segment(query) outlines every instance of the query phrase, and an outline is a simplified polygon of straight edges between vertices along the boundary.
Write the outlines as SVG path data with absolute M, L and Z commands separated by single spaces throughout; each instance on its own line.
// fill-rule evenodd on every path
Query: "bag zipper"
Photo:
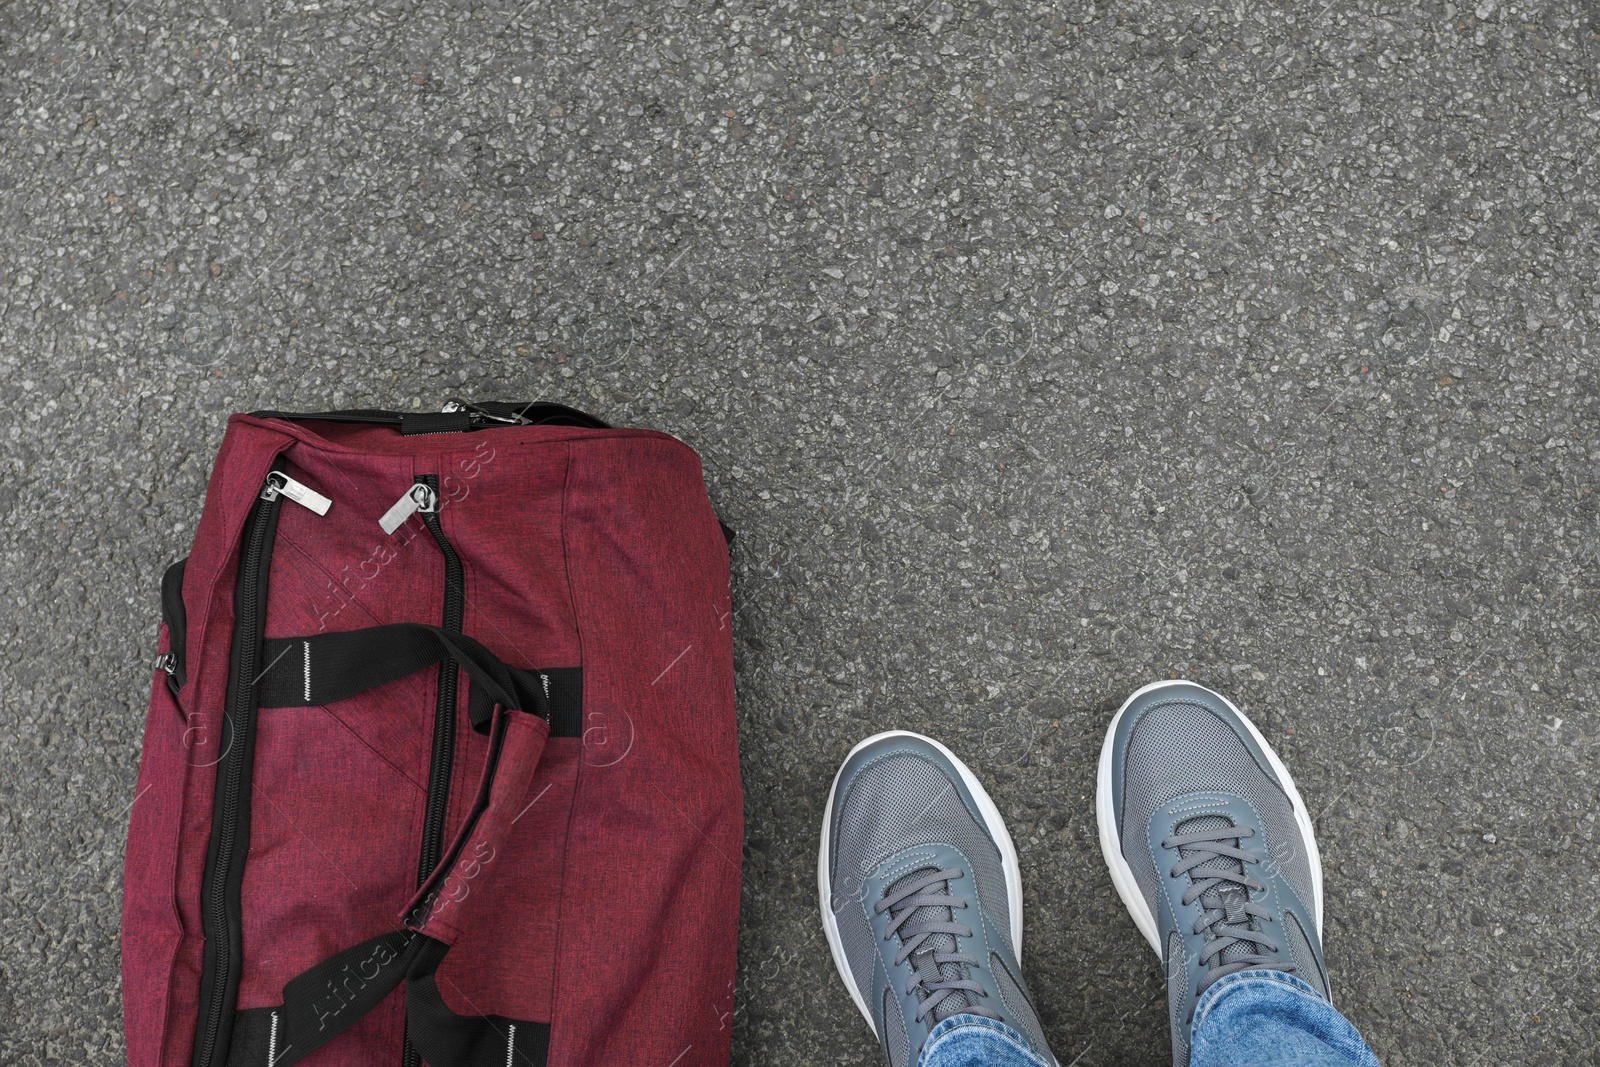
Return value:
M 236 618 L 224 730 L 222 764 L 218 771 L 212 831 L 202 885 L 201 922 L 204 938 L 201 990 L 201 1018 L 196 1037 L 195 1067 L 220 1067 L 231 1028 L 230 1012 L 236 1002 L 241 960 L 238 891 L 248 847 L 250 810 L 249 777 L 253 762 L 257 678 L 265 623 L 265 587 L 282 492 L 267 493 L 281 473 L 275 469 L 268 477 L 248 519 L 235 594 Z
M 463 416 L 456 420 L 441 420 L 431 414 L 375 409 L 357 409 L 328 412 L 288 412 L 276 410 L 259 410 L 250 412 L 251 417 L 399 426 L 405 432 L 408 418 L 417 426 L 411 433 L 476 431 L 498 425 L 556 425 L 606 429 L 608 424 L 589 414 L 557 403 L 539 402 L 524 404 L 497 402 L 471 403 L 452 397 L 439 414 Z
M 440 860 L 443 848 L 452 776 L 456 735 L 458 666 L 452 658 L 445 658 L 440 664 L 425 815 L 419 862 L 417 883 L 419 887 L 432 875 Z M 437 475 L 425 474 L 416 477 L 411 500 L 444 557 L 445 573 L 442 627 L 452 633 L 460 633 L 464 624 L 464 587 L 461 559 L 444 533 L 439 515 L 439 480 Z M 403 1067 L 417 1067 L 421 1058 L 408 1039 L 404 1044 Z
M 430 774 L 418 883 L 425 881 L 437 865 L 442 850 L 454 757 L 457 695 L 457 663 L 448 657 L 440 663 Z M 463 572 L 460 558 L 444 533 L 438 511 L 438 478 L 434 475 L 420 475 L 416 481 L 428 490 L 426 502 L 419 504 L 419 513 L 444 557 L 445 567 L 442 625 L 448 632 L 461 633 L 464 622 Z

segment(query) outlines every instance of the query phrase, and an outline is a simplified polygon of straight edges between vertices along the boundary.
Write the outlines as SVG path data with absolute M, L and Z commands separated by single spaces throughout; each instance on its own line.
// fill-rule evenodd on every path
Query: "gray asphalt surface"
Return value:
M 1099 856 L 1091 802 L 1094 763 L 1109 714 L 1140 683 L 1182 674 L 1227 692 L 1264 727 L 1314 808 L 1329 882 L 1326 945 L 1337 1000 L 1388 1064 L 1592 1064 L 1600 1041 L 1596 841 L 1596 460 L 1600 455 L 1597 13 L 1583 3 L 1084 4 L 546 0 L 0 4 L 0 535 L 5 613 L 0 625 L 0 1062 L 108 1065 L 122 1060 L 117 942 L 122 843 L 135 780 L 163 565 L 186 552 L 225 415 L 239 408 L 435 407 L 447 396 L 557 400 L 677 434 L 702 451 L 714 502 L 737 530 L 734 597 L 748 837 L 734 1059 L 740 1065 L 878 1064 L 880 1053 L 833 971 L 815 914 L 815 832 L 830 777 L 852 742 L 889 726 L 933 732 L 972 764 L 997 798 L 1021 850 L 1027 902 L 1026 969 L 1063 1065 L 1158 1063 L 1167 1055 L 1159 966 L 1116 900 Z

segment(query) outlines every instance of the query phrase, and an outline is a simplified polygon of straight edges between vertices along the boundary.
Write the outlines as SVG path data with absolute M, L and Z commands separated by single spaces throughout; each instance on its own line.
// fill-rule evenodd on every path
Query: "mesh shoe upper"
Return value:
M 1128 731 L 1121 776 L 1121 834 L 1124 852 L 1144 893 L 1154 901 L 1157 876 L 1154 863 L 1138 861 L 1130 842 L 1142 842 L 1152 814 L 1160 807 L 1185 794 L 1214 791 L 1239 795 L 1261 813 L 1269 849 L 1276 848 L 1283 874 L 1306 902 L 1313 898 L 1306 849 L 1297 845 L 1300 835 L 1287 795 L 1265 766 L 1254 757 L 1237 729 L 1223 719 L 1226 709 L 1185 695 L 1152 703 L 1123 728 Z
M 1318 903 L 1320 871 L 1313 840 L 1297 816 L 1290 783 L 1278 775 L 1264 745 L 1239 714 L 1218 695 L 1189 683 L 1164 683 L 1130 697 L 1108 736 L 1109 792 L 1102 785 L 1100 818 L 1115 825 L 1115 857 L 1108 840 L 1108 859 L 1136 919 L 1141 915 L 1125 879 L 1129 875 L 1162 952 L 1168 976 L 1175 1065 L 1187 1064 L 1190 1024 L 1198 994 L 1222 976 L 1244 970 L 1280 970 L 1296 974 L 1326 996 L 1326 976 L 1321 957 Z
M 840 773 L 828 814 L 828 848 L 824 856 L 828 921 L 834 922 L 851 981 L 867 1005 L 893 1067 L 914 1063 L 929 1030 L 939 1021 L 959 1013 L 1001 1018 L 1049 1055 L 1016 961 L 1004 858 L 1001 847 L 986 825 L 978 803 L 951 759 L 926 739 L 900 733 L 872 740 L 854 752 Z
M 1000 852 L 992 838 L 968 808 L 951 777 L 924 754 L 898 749 L 879 755 L 858 769 L 835 803 L 833 891 L 837 898 L 855 898 L 863 880 L 889 856 L 928 842 L 949 843 L 972 861 L 971 875 L 981 905 L 1003 931 L 1009 928 L 1009 910 Z M 870 988 L 879 949 L 868 923 L 855 907 L 837 909 L 840 932 L 851 967 L 863 988 Z

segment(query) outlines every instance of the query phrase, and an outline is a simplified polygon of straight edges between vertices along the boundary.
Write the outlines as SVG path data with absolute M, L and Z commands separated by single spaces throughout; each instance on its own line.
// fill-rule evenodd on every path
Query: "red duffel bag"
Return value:
M 742 844 L 742 799 L 735 731 L 728 540 L 709 504 L 696 453 L 665 433 L 614 428 L 560 405 L 450 404 L 443 414 L 361 411 L 235 415 L 227 426 L 191 554 L 166 572 L 157 665 L 127 848 L 122 943 L 127 1060 L 135 1067 L 206 1067 L 375 1065 L 608 1067 L 728 1064 Z

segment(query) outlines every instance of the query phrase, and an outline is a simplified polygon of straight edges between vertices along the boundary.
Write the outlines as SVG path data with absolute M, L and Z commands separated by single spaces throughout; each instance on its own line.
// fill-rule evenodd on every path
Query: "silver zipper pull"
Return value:
M 280 495 L 298 503 L 320 516 L 326 514 L 331 506 L 331 499 L 278 471 L 270 472 L 260 494 L 261 499 L 269 501 L 276 499 Z
M 411 486 L 379 519 L 379 523 L 386 535 L 391 535 L 413 515 L 419 512 L 430 513 L 437 511 L 437 494 L 429 485 L 420 482 Z
M 174 675 L 176 670 L 177 660 L 175 652 L 170 651 L 157 655 L 153 665 L 155 669 L 159 669 L 170 675 Z

